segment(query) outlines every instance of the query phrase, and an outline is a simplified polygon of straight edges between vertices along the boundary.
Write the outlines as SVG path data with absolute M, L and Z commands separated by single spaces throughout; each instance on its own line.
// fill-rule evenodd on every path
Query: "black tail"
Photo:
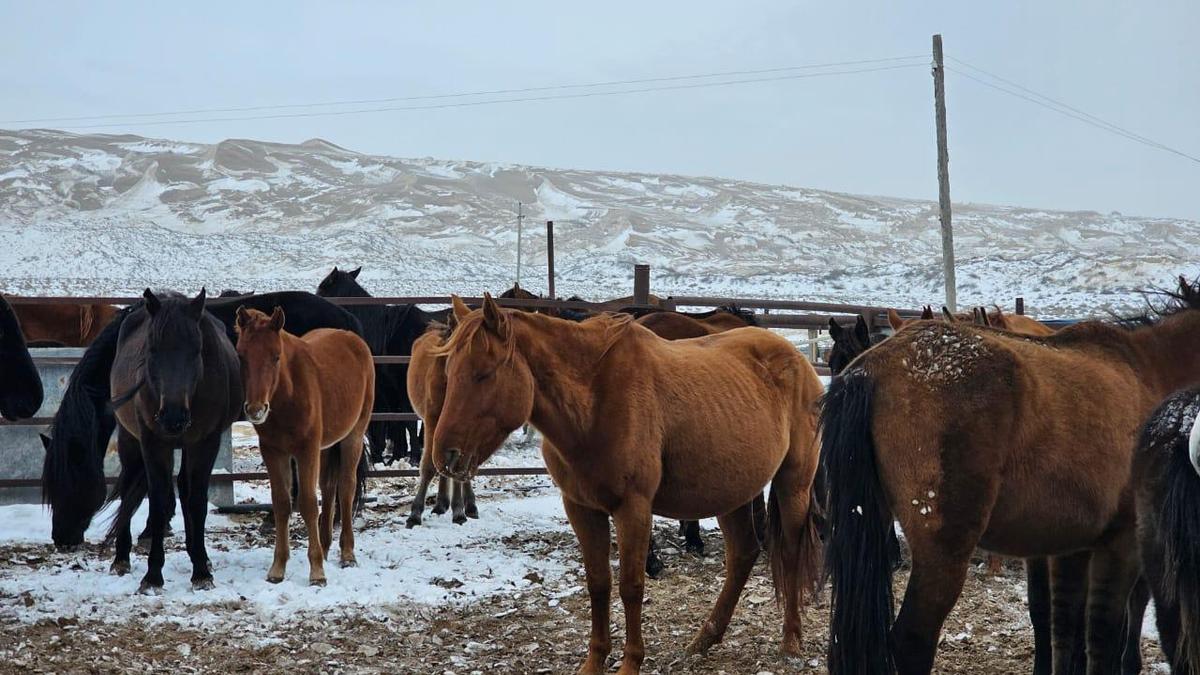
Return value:
M 105 503 L 111 502 L 119 499 L 118 511 L 112 518 L 105 536 L 104 543 L 108 545 L 115 541 L 122 527 L 128 528 L 129 523 L 133 515 L 141 505 L 148 491 L 147 477 L 144 464 L 139 457 L 136 461 L 128 462 L 122 461 L 121 471 L 117 482 L 114 486 Z
M 61 546 L 81 543 L 83 534 L 104 501 L 105 493 L 103 469 L 103 458 L 116 424 L 109 402 L 111 397 L 110 376 L 122 324 L 138 304 L 120 311 L 87 349 L 74 369 L 52 424 L 43 467 L 43 501 L 51 507 L 53 514 L 53 536 L 55 543 Z
M 860 371 L 834 380 L 822 403 L 822 457 L 829 489 L 828 519 L 830 530 L 826 551 L 826 567 L 832 583 L 830 640 L 828 665 L 831 675 L 878 675 L 895 672 L 889 645 L 889 633 L 893 617 L 893 597 L 889 542 L 893 518 L 878 476 L 872 425 L 874 382 Z
M 365 505 L 365 494 L 368 476 L 372 466 L 370 454 L 364 450 L 361 454 L 357 468 L 355 502 L 355 516 L 361 515 Z
M 1188 457 L 1187 432 L 1191 429 L 1186 429 L 1172 449 L 1159 485 L 1159 509 L 1153 517 L 1158 540 L 1164 543 L 1160 589 L 1167 594 L 1168 604 L 1177 604 L 1180 611 L 1180 633 L 1173 666 L 1173 672 L 1200 674 L 1200 476 Z

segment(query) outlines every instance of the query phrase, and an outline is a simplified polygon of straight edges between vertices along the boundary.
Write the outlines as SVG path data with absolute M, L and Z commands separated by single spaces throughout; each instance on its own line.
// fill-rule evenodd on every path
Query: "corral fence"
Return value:
M 500 306 L 529 310 L 556 310 L 601 311 L 618 308 L 707 309 L 730 305 L 753 312 L 757 325 L 767 328 L 808 331 L 802 350 L 821 375 L 829 375 L 828 366 L 820 362 L 819 343 L 831 320 L 851 327 L 860 315 L 872 329 L 888 329 L 887 308 L 869 305 L 737 297 L 678 296 L 652 299 L 649 282 L 650 270 L 647 265 L 634 265 L 634 293 L 629 300 L 616 305 L 615 301 L 603 302 L 572 301 L 553 299 L 522 299 L 494 298 Z M 451 296 L 396 296 L 392 297 L 356 297 L 326 298 L 332 303 L 344 306 L 373 306 L 402 304 L 448 306 L 451 302 Z M 60 304 L 65 305 L 98 304 L 127 305 L 140 301 L 142 297 L 105 296 L 83 297 L 37 297 L 5 296 L 11 304 Z M 546 475 L 545 467 L 525 467 L 481 468 L 478 476 Z M 215 483 L 267 480 L 267 472 L 231 472 L 214 472 L 211 480 Z M 0 471 L 0 488 L 41 488 L 41 480 L 37 478 L 7 478 Z M 411 422 L 420 420 L 414 412 L 375 412 L 371 421 Z M 40 356 L 36 348 L 30 350 L 36 364 L 66 366 L 77 362 L 79 357 Z M 418 469 L 373 469 L 368 476 L 375 478 L 419 477 Z M 0 419 L 0 426 L 49 426 L 53 417 L 36 417 L 12 422 Z M 409 362 L 409 356 L 374 356 L 376 365 L 403 365 Z M 896 309 L 903 318 L 920 316 L 920 310 Z M 483 303 L 483 297 L 462 297 L 469 306 Z M 1023 299 L 1017 298 L 1016 313 L 1023 313 Z M 107 477 L 109 483 L 115 482 L 115 477 Z

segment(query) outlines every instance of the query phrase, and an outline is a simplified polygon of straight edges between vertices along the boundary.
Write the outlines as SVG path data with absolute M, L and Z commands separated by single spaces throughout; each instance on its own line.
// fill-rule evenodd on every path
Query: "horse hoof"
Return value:
M 465 515 L 460 514 L 453 517 L 453 523 L 458 525 L 462 525 L 466 523 L 468 519 Z
M 123 576 L 131 572 L 131 566 L 129 561 L 114 561 L 110 568 L 110 574 L 117 576 Z
M 310 586 L 315 587 L 325 587 L 327 584 L 327 580 L 324 578 L 310 578 Z
M 784 656 L 790 658 L 799 658 L 802 653 L 800 640 L 799 636 L 785 636 L 781 649 Z
M 348 559 L 342 559 L 340 562 L 340 568 L 351 568 L 359 566 L 355 558 L 350 558 Z
M 160 596 L 164 592 L 162 584 L 154 584 L 144 580 L 139 585 L 138 594 L 145 595 Z
M 215 587 L 215 581 L 211 578 L 203 578 L 205 579 L 193 580 L 192 583 L 192 587 L 193 591 L 202 591 L 213 590 Z
M 665 566 L 659 559 L 655 558 L 647 559 L 646 570 L 646 575 L 653 579 L 658 579 Z
M 269 583 L 276 584 L 281 583 L 284 579 L 283 575 L 278 576 L 274 576 L 268 575 L 266 579 Z
M 406 529 L 412 529 L 417 526 L 421 525 L 422 521 L 420 517 L 410 516 L 406 521 Z
M 442 515 L 447 512 L 447 508 L 439 505 L 435 505 L 431 511 L 432 514 L 437 515 Z
M 468 509 L 466 512 L 466 516 L 471 519 L 479 519 L 479 514 L 477 509 Z

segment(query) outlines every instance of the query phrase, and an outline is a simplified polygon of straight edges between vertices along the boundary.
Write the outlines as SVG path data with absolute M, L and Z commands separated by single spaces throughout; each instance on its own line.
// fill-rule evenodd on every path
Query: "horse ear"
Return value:
M 831 336 L 835 342 L 841 340 L 844 330 L 833 317 L 830 317 L 829 322 L 829 331 Z
M 459 321 L 463 320 L 471 311 L 458 295 L 452 295 L 452 314 L 458 322 Z
M 188 315 L 195 320 L 199 320 L 203 314 L 205 308 L 206 298 L 206 288 L 202 287 L 198 295 L 189 302 L 188 307 Z
M 944 321 L 948 323 L 953 323 L 956 321 L 954 316 L 947 307 L 943 305 L 942 308 L 942 316 Z
M 52 439 L 45 434 L 39 434 L 40 439 L 42 443 L 43 447 L 46 452 L 49 452 Z
M 249 321 L 249 315 L 244 305 L 239 305 L 236 310 L 235 315 L 235 328 L 240 332 Z
M 285 315 L 283 310 L 280 306 L 276 306 L 271 315 L 269 325 L 270 329 L 277 332 L 281 330 L 285 323 Z
M 934 316 L 932 308 L 930 305 L 925 305 L 920 318 L 923 320 L 933 320 Z
M 361 271 L 362 267 L 361 266 L 353 270 L 348 273 L 352 279 L 357 279 Z
M 145 301 L 145 306 L 148 313 L 152 316 L 156 315 L 161 307 L 161 303 L 157 296 L 152 291 L 150 288 L 146 288 L 143 293 L 143 297 Z
M 484 326 L 495 334 L 500 337 L 507 337 L 506 329 L 507 325 L 507 319 L 489 292 L 485 292 L 483 309 L 484 311 Z
M 904 326 L 904 321 L 894 309 L 888 308 L 888 318 L 889 324 L 894 332 L 899 330 Z
M 870 346 L 870 330 L 864 318 L 860 314 L 857 318 L 854 330 L 855 336 L 862 345 L 866 346 Z

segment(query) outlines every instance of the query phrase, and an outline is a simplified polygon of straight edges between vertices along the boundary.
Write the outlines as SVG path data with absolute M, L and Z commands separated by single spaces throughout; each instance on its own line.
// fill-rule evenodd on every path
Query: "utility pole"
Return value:
M 557 299 L 555 288 L 554 238 L 554 226 L 553 221 L 546 221 L 547 239 L 547 262 L 548 284 L 548 298 L 552 300 Z
M 520 286 L 522 255 L 522 241 L 523 211 L 523 204 L 519 200 L 518 205 L 517 228 L 517 257 L 516 280 L 516 286 Z
M 932 40 L 937 148 L 937 168 L 939 188 L 939 201 L 943 256 L 943 267 L 945 287 L 945 303 L 951 312 L 956 312 L 956 284 L 948 168 L 948 155 L 942 38 L 940 34 L 934 34 Z

